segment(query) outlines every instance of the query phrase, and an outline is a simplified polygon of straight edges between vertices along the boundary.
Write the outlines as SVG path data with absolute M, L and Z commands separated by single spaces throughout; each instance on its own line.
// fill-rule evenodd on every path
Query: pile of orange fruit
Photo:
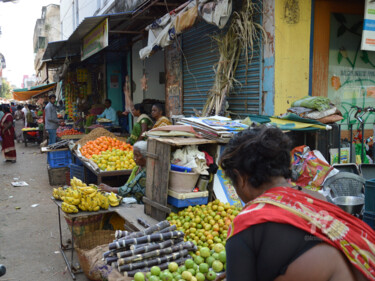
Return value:
M 85 145 L 81 147 L 80 151 L 83 156 L 89 159 L 91 159 L 93 155 L 100 155 L 102 151 L 103 152 L 105 151 L 117 149 L 123 151 L 132 151 L 133 147 L 129 144 L 126 143 L 110 137 L 102 136 L 92 141 L 88 141 Z
M 83 133 L 81 132 L 80 132 L 74 129 L 70 129 L 66 130 L 62 131 L 64 132 L 57 133 L 57 136 L 60 137 L 67 135 L 78 135 Z

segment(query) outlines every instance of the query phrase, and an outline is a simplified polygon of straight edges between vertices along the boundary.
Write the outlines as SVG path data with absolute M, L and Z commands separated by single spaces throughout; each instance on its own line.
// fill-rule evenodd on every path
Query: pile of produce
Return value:
M 102 170 L 107 171 L 111 171 L 128 169 L 132 169 L 136 166 L 135 162 L 133 158 L 133 149 L 131 145 L 112 137 L 102 136 L 94 140 L 86 142 L 86 144 L 80 148 L 81 155 L 88 159 L 92 159 L 98 166 Z
M 88 186 L 80 180 L 74 177 L 70 182 L 71 186 L 65 189 L 61 187 L 53 189 L 53 197 L 58 200 L 62 200 L 63 202 L 61 206 L 62 210 L 67 213 L 76 213 L 80 210 L 85 211 L 98 211 L 101 209 L 108 209 L 109 205 L 114 207 L 119 205 L 122 199 L 122 198 L 117 196 L 113 193 L 109 194 L 100 192 L 98 192 L 96 185 L 90 185 Z
M 68 129 L 66 130 L 61 131 L 63 132 L 57 133 L 58 138 L 59 137 L 60 137 L 68 135 L 79 135 L 83 133 L 81 132 L 80 132 L 74 129 Z
M 176 225 L 178 230 L 185 232 L 185 241 L 191 241 L 202 247 L 214 248 L 215 244 L 221 243 L 225 246 L 228 227 L 240 210 L 228 203 L 224 204 L 218 199 L 205 205 L 190 206 L 176 214 L 176 213 L 171 212 L 167 219 L 172 225 Z
M 105 118 L 100 118 L 96 120 L 98 121 L 96 122 L 101 123 L 112 123 L 112 120 Z
M 186 259 L 183 265 L 179 265 L 174 262 L 169 263 L 167 268 L 158 266 L 154 266 L 145 274 L 140 272 L 135 274 L 134 279 L 136 281 L 142 281 L 146 280 L 150 281 L 161 280 L 173 280 L 180 281 L 178 280 L 196 281 L 215 280 L 218 274 L 225 271 L 226 265 L 226 252 L 222 244 L 217 244 L 213 250 L 206 247 L 201 248 L 197 253 L 200 254 L 191 254 L 193 258 Z
M 129 169 L 133 169 L 136 165 L 136 164 L 133 158 L 133 153 L 131 150 L 127 151 L 126 150 L 124 151 L 120 149 L 111 149 L 113 150 L 109 150 L 101 152 L 97 155 L 96 154 L 92 155 L 92 160 L 98 165 L 101 170 L 108 171 L 120 170 Z
M 83 146 L 80 149 L 81 154 L 85 157 L 89 159 L 91 159 L 93 155 L 98 155 L 102 152 L 104 152 L 110 150 L 117 149 L 123 151 L 132 151 L 132 147 L 131 145 L 124 142 L 117 140 L 119 139 L 103 136 L 98 138 L 93 141 L 89 141 Z
M 109 251 L 103 255 L 107 263 L 121 272 L 126 272 L 125 275 L 132 277 L 139 278 L 139 272 L 147 272 L 156 266 L 160 269 L 167 269 L 171 262 L 177 266 L 184 264 L 187 259 L 191 258 L 189 252 L 194 253 L 198 248 L 191 242 L 184 242 L 184 233 L 176 230 L 176 226 L 172 225 L 167 221 L 163 221 L 153 226 L 149 227 L 142 231 L 131 233 L 124 231 L 116 231 L 116 240 L 109 244 Z M 164 279 L 168 281 L 173 279 Z
M 113 138 L 117 137 L 112 133 L 105 129 L 101 127 L 93 130 L 88 134 L 86 135 L 80 140 L 76 143 L 82 146 L 86 144 L 89 141 L 93 141 L 100 137 L 105 136 Z

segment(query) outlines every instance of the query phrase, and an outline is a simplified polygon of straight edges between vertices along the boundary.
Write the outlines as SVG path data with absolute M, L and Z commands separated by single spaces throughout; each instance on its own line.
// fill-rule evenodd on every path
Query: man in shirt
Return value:
M 59 125 L 59 120 L 57 117 L 57 112 L 56 108 L 54 104 L 56 99 L 56 95 L 50 95 L 49 98 L 49 102 L 46 107 L 45 110 L 45 127 L 48 133 L 49 137 L 49 144 L 52 144 L 56 142 L 56 131 Z
M 119 125 L 118 118 L 116 111 L 111 107 L 111 101 L 110 99 L 106 99 L 105 102 L 105 106 L 106 108 L 103 113 L 97 116 L 99 118 L 105 118 L 111 120 L 113 125 Z

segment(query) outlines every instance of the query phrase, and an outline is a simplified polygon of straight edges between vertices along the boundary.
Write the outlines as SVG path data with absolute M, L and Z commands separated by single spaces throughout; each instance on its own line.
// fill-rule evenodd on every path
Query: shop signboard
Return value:
M 363 24 L 363 28 L 361 44 L 361 50 L 375 51 L 375 2 L 372 0 L 366 0 L 365 3 L 364 19 Z
M 103 49 L 108 46 L 108 18 L 107 18 L 102 22 L 86 35 L 83 39 L 83 44 L 81 58 L 82 61 Z

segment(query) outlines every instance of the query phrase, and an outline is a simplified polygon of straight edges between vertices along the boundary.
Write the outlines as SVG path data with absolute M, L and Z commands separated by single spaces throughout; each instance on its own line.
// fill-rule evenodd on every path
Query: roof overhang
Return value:
M 81 54 L 82 41 L 85 36 L 106 18 L 108 18 L 109 29 L 109 37 L 116 35 L 127 35 L 132 37 L 141 35 L 145 32 L 144 30 L 149 24 L 158 19 L 166 13 L 186 2 L 186 0 L 177 0 L 172 3 L 162 0 L 147 0 L 133 11 L 111 14 L 89 17 L 85 18 L 67 40 L 52 42 L 48 43 L 47 47 L 42 59 L 42 62 L 55 62 L 59 61 L 63 64 L 64 58 L 69 57 L 80 56 Z
M 36 97 L 47 92 L 52 90 L 56 87 L 57 83 L 50 83 L 52 84 L 47 84 L 36 86 L 30 88 L 14 89 L 13 92 L 13 98 L 18 101 L 25 101 L 31 99 L 32 97 Z

